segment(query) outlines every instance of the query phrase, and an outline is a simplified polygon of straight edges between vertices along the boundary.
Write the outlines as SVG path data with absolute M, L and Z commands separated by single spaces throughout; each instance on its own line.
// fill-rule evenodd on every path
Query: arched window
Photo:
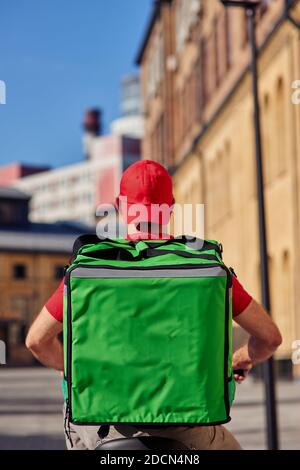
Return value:
M 284 89 L 284 81 L 282 77 L 280 77 L 277 82 L 276 87 L 276 126 L 277 124 L 276 135 L 277 142 L 276 149 L 276 176 L 284 173 L 286 169 L 287 165 L 287 156 L 285 146 L 286 125 L 285 112 L 286 108 L 285 104 Z
M 208 162 L 207 169 L 205 173 L 205 181 L 206 193 L 205 208 L 209 229 L 214 225 L 217 217 L 216 216 L 216 172 L 215 174 L 216 168 L 216 159 L 214 155 Z
M 293 338 L 293 317 L 292 304 L 293 306 L 292 297 L 292 283 L 291 262 L 289 250 L 285 250 L 282 254 L 281 265 L 281 273 L 282 283 L 280 291 L 280 309 L 278 313 L 278 323 L 281 330 L 283 336 L 287 342 L 291 342 Z
M 284 303 L 284 308 L 286 315 L 290 314 L 291 306 L 292 293 L 291 288 L 292 288 L 290 280 L 291 280 L 291 270 L 290 255 L 288 250 L 283 251 L 282 260 L 282 274 L 283 278 L 282 293 L 282 299 Z
M 223 181 L 226 187 L 225 186 L 226 195 L 225 193 L 226 207 L 226 214 L 230 213 L 232 208 L 231 205 L 231 191 L 230 193 L 231 187 L 231 145 L 229 141 L 225 141 L 225 148 L 224 169 L 224 176 Z
M 262 135 L 263 157 L 264 183 L 267 185 L 269 184 L 272 178 L 272 156 L 271 133 L 271 124 L 270 115 L 271 109 L 270 97 L 268 93 L 265 93 L 263 98 L 262 129 Z
M 217 215 L 217 220 L 219 221 L 222 217 L 224 213 L 224 206 L 225 202 L 224 197 L 224 190 L 223 165 L 224 159 L 221 151 L 218 151 L 217 155 L 216 156 L 216 185 L 215 189 L 216 195 L 215 204 L 216 202 L 215 212 Z

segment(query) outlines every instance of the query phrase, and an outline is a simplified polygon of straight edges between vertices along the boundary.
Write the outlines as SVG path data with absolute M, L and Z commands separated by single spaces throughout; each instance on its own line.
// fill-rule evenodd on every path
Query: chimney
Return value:
M 102 125 L 101 120 L 102 114 L 101 109 L 93 108 L 86 111 L 84 118 L 83 127 L 84 131 L 83 140 L 83 146 L 84 152 L 86 159 L 90 159 L 90 155 L 91 151 L 95 138 L 102 134 Z

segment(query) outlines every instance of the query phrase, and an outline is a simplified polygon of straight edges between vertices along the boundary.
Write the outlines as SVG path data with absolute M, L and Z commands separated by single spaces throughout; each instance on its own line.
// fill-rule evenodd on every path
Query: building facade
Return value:
M 111 133 L 114 134 L 141 139 L 143 136 L 144 131 L 140 87 L 140 79 L 138 75 L 130 75 L 122 79 L 121 86 L 121 117 L 115 120 L 111 124 Z
M 109 135 L 107 136 L 90 136 L 88 146 L 88 159 L 76 164 L 49 170 L 38 174 L 24 177 L 16 180 L 13 186 L 32 196 L 30 206 L 30 219 L 34 222 L 79 221 L 89 224 L 94 224 L 96 219 L 95 215 L 97 206 L 102 203 L 113 203 L 118 192 L 120 178 L 123 171 L 132 163 L 140 158 L 140 140 L 118 135 Z
M 0 339 L 5 342 L 7 355 L 6 360 L 8 364 L 24 364 L 33 362 L 33 357 L 26 349 L 24 343 L 26 332 L 34 317 L 39 311 L 61 281 L 64 273 L 64 267 L 69 261 L 74 241 L 78 236 L 84 233 L 93 233 L 95 229 L 82 225 L 59 223 L 54 224 L 40 223 L 33 223 L 28 220 L 29 197 L 14 188 L 0 187 L 0 300 Z
M 245 11 L 238 8 L 225 9 L 219 0 L 167 0 L 157 2 L 138 56 L 141 71 L 145 113 L 145 136 L 143 144 L 143 157 L 159 160 L 173 171 L 176 200 L 182 203 L 205 203 L 205 236 L 223 241 L 225 261 L 234 267 L 242 283 L 256 298 L 260 299 L 260 283 L 253 110 L 251 76 L 249 72 L 250 52 Z M 266 0 L 261 2 L 257 17 L 257 37 L 259 48 L 259 87 L 262 122 L 263 155 L 271 292 L 272 314 L 282 331 L 284 340 L 276 356 L 290 367 L 293 341 L 300 338 L 300 317 L 299 312 L 300 280 L 298 275 L 300 227 L 300 160 L 300 107 L 293 98 L 295 81 L 300 79 L 300 50 L 299 31 L 287 18 L 287 6 L 291 15 L 300 16 L 300 1 Z M 154 55 L 161 56 L 159 72 L 154 73 L 152 63 Z M 155 86 L 149 91 L 150 80 L 154 80 Z M 299 367 L 294 367 L 294 373 L 300 374 Z M 163 121 L 163 130 L 157 131 Z
M 48 166 L 32 165 L 28 165 L 16 162 L 5 165 L 0 168 L 0 186 L 9 186 L 13 184 L 17 180 L 24 177 L 40 173 L 48 170 L 51 168 Z

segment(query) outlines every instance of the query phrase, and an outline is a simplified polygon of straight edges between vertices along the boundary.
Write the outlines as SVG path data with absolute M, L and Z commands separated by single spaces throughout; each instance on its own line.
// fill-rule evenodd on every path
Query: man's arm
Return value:
M 58 334 L 62 331 L 63 327 L 61 322 L 57 321 L 48 311 L 46 307 L 44 307 L 33 323 L 28 333 L 26 340 L 26 346 L 39 361 L 44 365 L 48 367 L 63 371 L 64 366 L 63 363 L 63 348 L 61 343 L 58 338 Z
M 233 370 L 243 369 L 246 373 L 256 364 L 264 361 L 271 357 L 282 342 L 282 337 L 278 328 L 264 309 L 263 307 L 254 300 L 252 300 L 246 309 L 239 315 L 234 320 L 246 331 L 250 334 L 250 337 L 248 343 L 236 351 L 233 355 Z M 238 381 L 242 381 L 246 378 L 235 373 L 234 378 Z

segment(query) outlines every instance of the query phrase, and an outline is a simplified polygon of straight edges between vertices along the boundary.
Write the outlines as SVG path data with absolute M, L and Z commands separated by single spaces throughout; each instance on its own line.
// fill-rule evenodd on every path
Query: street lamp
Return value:
M 260 259 L 261 285 L 262 303 L 266 310 L 270 313 L 270 295 L 268 263 L 265 210 L 262 155 L 261 130 L 260 119 L 260 111 L 258 91 L 258 78 L 257 61 L 258 51 L 256 39 L 256 9 L 261 5 L 259 0 L 238 1 L 230 0 L 220 0 L 225 7 L 240 7 L 245 9 L 248 20 L 249 40 L 251 48 L 251 65 L 254 112 L 255 143 L 256 157 L 256 171 L 257 187 L 258 209 L 259 235 Z M 263 364 L 264 375 L 266 406 L 267 435 L 268 447 L 271 451 L 278 449 L 278 441 L 277 418 L 275 389 L 274 376 L 274 366 L 273 357 Z

